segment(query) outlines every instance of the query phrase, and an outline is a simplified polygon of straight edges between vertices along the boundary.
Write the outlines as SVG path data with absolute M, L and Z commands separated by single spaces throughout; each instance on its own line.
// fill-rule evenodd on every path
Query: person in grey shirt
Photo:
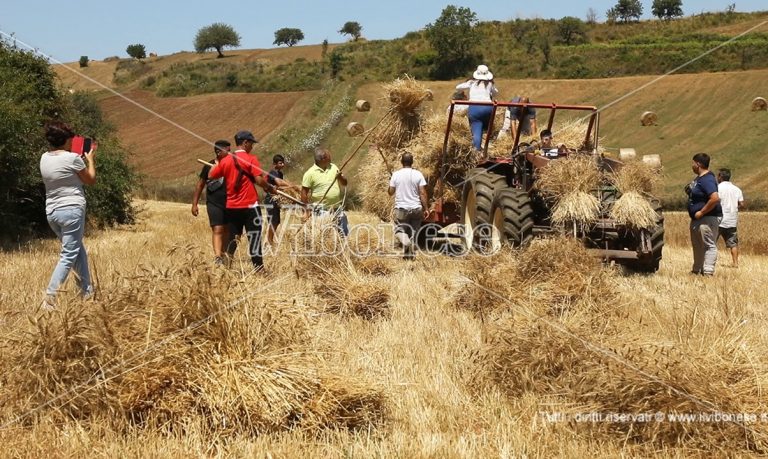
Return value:
M 88 263 L 87 253 L 83 241 L 86 211 L 86 203 L 83 185 L 95 184 L 96 176 L 94 157 L 96 148 L 95 143 L 92 150 L 81 155 L 71 152 L 72 140 L 75 135 L 72 129 L 64 123 L 55 121 L 47 124 L 45 128 L 45 136 L 52 148 L 43 154 L 40 161 L 40 169 L 46 192 L 46 212 L 48 223 L 61 242 L 61 248 L 59 260 L 51 276 L 41 308 L 52 309 L 56 304 L 56 297 L 69 272 L 74 269 L 78 288 L 83 296 L 89 296 L 93 291 Z

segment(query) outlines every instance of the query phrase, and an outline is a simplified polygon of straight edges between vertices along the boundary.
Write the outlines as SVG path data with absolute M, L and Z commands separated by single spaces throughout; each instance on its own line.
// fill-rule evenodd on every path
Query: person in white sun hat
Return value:
M 493 75 L 487 66 L 481 64 L 476 69 L 471 79 L 457 85 L 456 89 L 469 89 L 469 101 L 478 101 L 489 102 L 493 101 L 498 92 L 493 79 Z M 473 138 L 473 146 L 477 151 L 481 150 L 483 132 L 487 131 L 492 113 L 492 106 L 473 106 L 469 106 L 468 113 L 468 117 Z

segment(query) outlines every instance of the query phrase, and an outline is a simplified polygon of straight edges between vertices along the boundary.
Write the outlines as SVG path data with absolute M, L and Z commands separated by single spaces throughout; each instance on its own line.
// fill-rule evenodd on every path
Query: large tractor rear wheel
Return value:
M 516 247 L 521 247 L 526 245 L 533 239 L 534 213 L 530 197 L 525 191 L 512 188 L 508 188 L 497 191 L 492 206 L 492 223 L 494 236 L 499 237 L 501 242 Z
M 494 196 L 497 190 L 507 186 L 505 176 L 489 172 L 483 168 L 474 168 L 467 173 L 462 195 L 462 205 L 461 222 L 463 226 L 465 245 L 469 248 L 475 247 L 490 239 L 490 232 L 491 210 Z

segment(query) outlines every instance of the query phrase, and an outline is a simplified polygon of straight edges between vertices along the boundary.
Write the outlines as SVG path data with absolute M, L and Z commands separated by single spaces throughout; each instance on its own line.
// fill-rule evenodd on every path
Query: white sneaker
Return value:
M 56 309 L 55 298 L 55 296 L 51 295 L 46 295 L 45 297 L 39 306 L 40 310 L 45 311 L 52 311 Z

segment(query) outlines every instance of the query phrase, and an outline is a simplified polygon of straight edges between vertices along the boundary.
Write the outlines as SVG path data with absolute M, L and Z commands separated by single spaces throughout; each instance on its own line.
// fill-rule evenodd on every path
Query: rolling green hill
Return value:
M 488 39 L 484 60 L 493 68 L 503 100 L 524 93 L 537 102 L 573 103 L 603 107 L 621 98 L 602 113 L 601 134 L 603 144 L 614 152 L 620 147 L 634 147 L 641 154 L 661 154 L 665 169 L 664 195 L 671 201 L 680 199 L 682 186 L 690 179 L 689 163 L 691 155 L 702 150 L 714 156 L 713 167 L 729 167 L 749 198 L 768 199 L 768 185 L 761 166 L 768 156 L 765 146 L 768 112 L 750 112 L 750 103 L 755 96 L 768 97 L 768 24 L 768 13 L 698 15 L 670 22 L 646 21 L 634 24 L 597 24 L 588 26 L 589 43 L 576 46 L 553 45 L 551 67 L 540 66 L 541 51 L 535 46 L 528 51 L 518 29 L 528 27 L 550 35 L 557 21 L 535 20 L 481 23 L 478 27 Z M 406 72 L 424 81 L 429 76 L 428 47 L 421 31 L 390 41 L 365 41 L 329 46 L 345 57 L 338 82 L 329 86 L 328 69 L 319 45 L 267 50 L 241 50 L 229 52 L 227 59 L 216 59 L 210 54 L 180 53 L 139 61 L 119 60 L 92 63 L 84 72 L 101 83 L 131 96 L 160 114 L 208 138 L 230 138 L 236 130 L 248 127 L 264 139 L 258 154 L 264 165 L 275 152 L 292 153 L 293 167 L 288 176 L 297 179 L 302 169 L 311 162 L 307 140 L 320 138 L 334 150 L 337 160 L 356 147 L 358 141 L 347 136 L 344 128 L 349 121 L 358 121 L 371 128 L 381 114 L 383 93 L 380 85 Z M 149 187 L 160 185 L 178 189 L 174 196 L 185 198 L 193 180 L 197 157 L 206 157 L 207 145 L 181 131 L 177 137 L 170 125 L 109 93 L 100 93 L 105 116 L 117 126 L 126 143 L 132 146 L 133 161 L 146 176 Z M 679 63 L 742 32 L 762 24 L 751 35 L 697 63 L 642 90 L 632 93 Z M 428 81 L 436 96 L 426 109 L 443 110 L 456 81 Z M 94 85 L 63 68 L 57 68 L 65 85 L 78 89 L 94 89 Z M 374 104 L 373 112 L 356 113 L 348 100 L 367 99 Z M 659 115 L 658 126 L 642 127 L 638 117 L 648 109 Z M 365 160 L 363 151 L 351 164 L 351 168 Z M 626 74 L 635 76 L 604 78 L 585 77 Z M 557 79 L 557 75 L 580 78 Z

